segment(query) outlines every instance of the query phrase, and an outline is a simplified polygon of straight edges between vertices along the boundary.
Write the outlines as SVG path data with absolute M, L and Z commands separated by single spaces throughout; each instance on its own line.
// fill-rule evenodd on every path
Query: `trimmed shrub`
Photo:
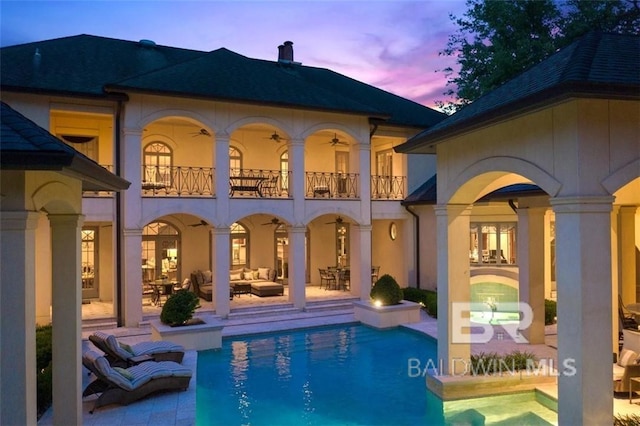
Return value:
M 555 319 L 557 315 L 557 302 L 553 300 L 545 299 L 545 325 L 550 325 L 555 323 L 556 321 Z
M 36 331 L 36 360 L 37 398 L 37 415 L 39 419 L 52 404 L 52 327 L 50 324 L 43 326 L 37 326 Z
M 403 291 L 400 287 L 397 282 L 392 276 L 385 274 L 379 278 L 374 285 L 370 293 L 370 297 L 375 300 L 381 302 L 383 306 L 399 304 L 403 297 Z
M 427 313 L 432 317 L 437 318 L 437 293 L 433 291 L 408 287 L 403 289 L 403 295 L 405 300 L 407 300 L 422 304 Z
M 172 326 L 176 326 L 183 325 L 193 317 L 196 309 L 200 307 L 198 296 L 193 292 L 185 290 L 179 290 L 179 291 L 171 295 L 163 306 L 160 317 L 162 323 Z

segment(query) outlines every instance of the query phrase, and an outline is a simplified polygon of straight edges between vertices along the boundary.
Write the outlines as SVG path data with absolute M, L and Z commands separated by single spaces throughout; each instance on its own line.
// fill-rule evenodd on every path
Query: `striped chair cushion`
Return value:
M 178 352 L 184 352 L 184 347 L 175 343 L 167 341 L 145 341 L 132 345 L 131 348 L 135 356 L 144 355 L 149 355 L 157 353 Z

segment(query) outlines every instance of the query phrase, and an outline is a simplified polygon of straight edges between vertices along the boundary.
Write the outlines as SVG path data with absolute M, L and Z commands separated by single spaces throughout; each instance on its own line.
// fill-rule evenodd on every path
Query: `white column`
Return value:
M 212 229 L 213 239 L 212 255 L 213 281 L 212 299 L 216 314 L 224 318 L 228 316 L 230 312 L 230 302 L 229 298 L 230 292 L 230 258 L 229 254 L 230 236 L 230 225 L 220 225 Z
M 352 228 L 352 234 L 350 251 L 351 255 L 350 272 L 350 277 L 351 295 L 359 296 L 362 301 L 370 301 L 371 283 L 371 238 L 372 225 L 354 225 Z M 399 282 L 401 286 L 404 284 Z
M 36 425 L 36 361 L 35 338 L 35 231 L 40 213 L 25 211 L 3 211 L 0 215 L 0 265 L 0 346 L 2 353 L 0 359 L 0 425 Z
M 529 327 L 523 330 L 523 334 L 530 344 L 544 344 L 545 338 L 544 269 L 544 221 L 545 207 L 520 207 L 517 212 L 518 220 L 517 261 L 519 269 L 519 283 L 520 301 L 529 304 L 533 312 L 533 322 Z
M 611 318 L 611 324 L 613 332 L 611 335 L 611 343 L 612 353 L 619 353 L 619 332 L 623 331 L 619 320 L 618 311 L 618 295 L 622 295 L 621 266 L 622 268 L 620 255 L 621 245 L 621 240 L 620 236 L 621 230 L 620 205 L 613 205 L 611 213 L 611 303 L 611 309 L 613 314 Z
M 289 301 L 293 303 L 294 307 L 302 310 L 306 304 L 306 285 L 305 262 L 305 243 L 306 227 L 302 226 L 291 226 L 288 231 L 290 248 L 289 253 L 289 280 L 288 284 L 289 296 Z
M 371 152 L 369 143 L 361 143 L 358 145 L 359 153 L 359 175 L 360 179 L 359 181 L 360 191 L 359 196 L 361 201 L 360 206 L 361 210 L 360 215 L 361 218 L 365 218 L 370 224 L 371 220 L 371 157 Z
M 51 270 L 51 231 L 49 221 L 46 214 L 41 211 L 36 231 L 35 261 L 38 266 L 35 271 L 36 295 L 36 305 L 35 309 L 36 315 L 36 323 L 40 325 L 51 324 L 52 285 L 51 280 L 52 275 Z
M 437 230 L 437 272 L 437 292 L 438 314 L 437 324 L 438 332 L 438 361 L 443 363 L 443 374 L 461 373 L 464 367 L 462 362 L 456 360 L 468 360 L 470 356 L 470 343 L 461 343 L 453 338 L 453 327 L 459 330 L 469 326 L 469 317 L 461 318 L 452 316 L 452 303 L 470 303 L 469 247 L 470 227 L 470 208 L 466 205 L 439 205 L 435 207 Z
M 147 223 L 143 223 L 142 200 L 142 154 L 141 137 L 142 133 L 141 129 L 125 128 L 123 132 L 122 163 L 122 176 L 131 183 L 130 189 L 121 193 L 122 207 L 122 252 L 119 258 L 116 252 L 115 262 L 121 262 L 121 280 L 114 276 L 116 284 L 120 281 L 121 289 L 115 289 L 114 295 L 120 292 L 120 301 L 121 305 L 119 311 L 122 318 L 119 318 L 126 327 L 137 327 L 142 320 L 142 278 L 141 261 L 142 257 L 141 244 L 142 229 Z
M 227 223 L 229 214 L 229 179 L 230 175 L 229 152 L 229 135 L 221 132 L 216 132 L 214 145 L 215 157 L 215 186 L 216 208 L 216 223 Z M 228 246 L 224 252 L 229 252 Z
M 82 424 L 82 372 L 81 368 L 82 340 L 81 329 L 82 325 L 81 246 L 81 230 L 84 219 L 82 215 L 71 214 L 50 215 L 52 252 L 52 349 L 53 383 L 52 389 L 53 399 L 53 423 L 61 425 Z
M 125 229 L 123 233 L 122 244 L 124 255 L 119 260 L 122 265 L 122 273 L 125 278 L 124 283 L 126 283 L 121 290 L 121 299 L 123 320 L 126 327 L 138 327 L 142 319 L 142 229 Z
M 635 237 L 636 231 L 635 222 L 635 218 L 637 210 L 637 206 L 621 206 L 619 212 L 619 259 L 621 295 L 622 295 L 623 303 L 627 304 L 636 303 L 636 252 Z
M 558 363 L 560 374 L 558 381 L 558 424 L 598 425 L 611 423 L 613 413 L 611 367 L 611 305 L 611 214 L 613 197 L 600 197 L 574 197 L 552 198 L 551 203 L 556 216 L 556 240 L 558 307 Z
M 296 221 L 300 222 L 304 219 L 306 183 L 305 170 L 304 141 L 300 139 L 292 139 L 289 143 L 289 167 L 290 171 L 289 196 L 294 198 L 294 217 Z

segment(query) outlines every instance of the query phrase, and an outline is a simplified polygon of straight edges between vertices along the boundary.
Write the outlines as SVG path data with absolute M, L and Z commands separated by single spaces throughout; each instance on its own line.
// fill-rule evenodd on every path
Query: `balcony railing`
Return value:
M 289 198 L 289 188 L 290 172 L 286 172 L 278 170 L 246 169 L 240 169 L 232 168 L 230 171 L 230 197 L 235 198 L 255 197 L 264 198 Z
M 214 169 L 205 167 L 159 166 L 142 166 L 142 196 L 189 197 L 210 196 L 214 196 Z
M 404 199 L 406 195 L 406 176 L 389 176 L 375 175 L 371 177 L 371 196 L 372 200 L 393 200 Z
M 114 193 L 113 191 L 83 191 L 83 197 L 89 198 L 100 197 L 113 197 Z M 114 171 L 114 166 L 112 165 L 104 165 L 100 164 L 100 166 L 104 168 L 113 173 Z
M 338 173 L 316 172 L 306 172 L 306 198 L 327 198 L 334 199 L 349 198 L 353 199 L 359 197 L 358 186 L 359 175 L 355 173 Z

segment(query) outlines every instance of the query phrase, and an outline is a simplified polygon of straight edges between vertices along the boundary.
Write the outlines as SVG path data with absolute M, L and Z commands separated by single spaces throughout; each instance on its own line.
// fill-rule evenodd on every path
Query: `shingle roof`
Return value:
M 117 96 L 117 92 L 142 92 L 194 98 L 261 104 L 364 115 L 376 118 L 387 118 L 386 124 L 426 128 L 445 118 L 445 114 L 326 69 L 248 58 L 224 48 L 206 52 L 86 35 L 80 35 L 1 48 L 0 79 L 2 90 L 97 97 Z
M 87 157 L 65 144 L 54 136 L 3 102 L 0 102 L 0 168 L 4 170 L 55 170 L 74 175 L 83 181 L 83 190 L 111 190 L 128 188 L 129 182 L 114 175 Z
M 592 32 L 563 49 L 501 86 L 493 90 L 444 120 L 415 136 L 396 148 L 397 152 L 408 153 L 412 152 L 435 153 L 435 145 L 443 139 L 487 123 L 566 98 L 574 96 L 605 97 L 615 99 L 640 99 L 640 37 L 636 35 L 607 34 Z

